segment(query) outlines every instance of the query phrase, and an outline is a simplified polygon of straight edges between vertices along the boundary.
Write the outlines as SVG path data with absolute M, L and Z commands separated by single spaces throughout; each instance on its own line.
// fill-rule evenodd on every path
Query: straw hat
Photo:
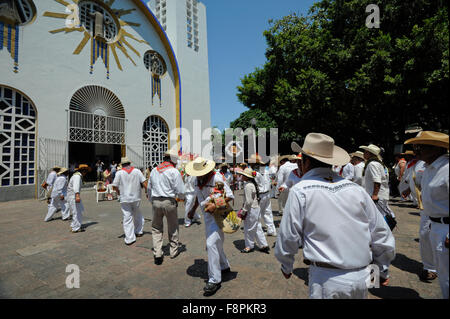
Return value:
M 358 151 L 348 154 L 352 157 L 357 157 L 362 159 L 365 160 L 364 157 L 364 156 L 363 152 L 359 151 Z
M 122 157 L 121 159 L 121 163 L 119 164 L 123 165 L 127 163 L 129 164 L 132 162 L 127 158 L 129 157 Z
M 203 176 L 207 174 L 212 171 L 215 167 L 216 163 L 214 161 L 206 159 L 201 157 L 197 157 L 195 160 L 188 163 L 187 162 L 186 169 L 185 169 L 188 175 L 195 176 Z
M 57 169 L 55 170 L 61 170 L 61 167 L 59 166 L 55 166 L 51 169 L 53 170 Z
M 420 131 L 415 138 L 408 139 L 404 144 L 421 144 L 430 145 L 443 148 L 449 149 L 449 135 L 443 133 L 432 131 Z
M 251 164 L 264 164 L 266 163 L 262 161 L 262 157 L 258 154 L 253 154 L 247 159 L 246 160 L 247 162 Z
M 224 167 L 230 168 L 230 167 L 227 163 L 223 163 L 219 165 L 219 169 L 223 168 Z
M 284 156 L 280 156 L 278 159 L 278 163 L 280 166 L 281 161 L 285 160 L 289 160 L 289 156 L 291 155 L 282 155 Z
M 293 151 L 298 153 L 302 153 L 317 160 L 330 165 L 339 165 L 339 166 L 347 164 L 350 160 L 349 154 L 343 149 L 335 145 L 334 139 L 324 134 L 320 133 L 309 133 L 306 137 L 302 148 L 297 143 L 293 142 L 291 143 L 291 147 Z
M 90 171 L 93 169 L 90 167 L 86 164 L 81 164 L 74 170 L 83 170 Z
M 416 154 L 411 150 L 408 150 L 403 153 L 401 153 L 401 155 L 406 156 L 410 155 L 413 156 Z
M 58 173 L 58 175 L 60 175 L 64 173 L 69 171 L 67 168 L 63 167 L 62 167 Z
M 301 157 L 301 153 L 297 154 L 299 155 L 294 154 L 289 156 L 289 158 L 288 158 L 290 161 L 295 160 L 301 160 L 302 156 Z
M 363 149 L 363 150 L 367 151 L 372 154 L 375 155 L 381 160 L 381 154 L 380 156 L 381 149 L 377 146 L 373 144 L 371 144 L 367 146 L 360 146 L 359 148 Z
M 164 156 L 169 156 L 172 158 L 170 159 L 176 160 L 180 157 L 179 156 L 178 152 L 173 149 L 171 149 L 167 150 L 164 154 Z
M 255 176 L 253 174 L 257 175 L 256 174 L 256 172 L 255 172 L 250 168 L 246 168 L 246 169 L 242 171 L 238 171 L 237 174 L 240 174 L 250 178 L 254 179 Z

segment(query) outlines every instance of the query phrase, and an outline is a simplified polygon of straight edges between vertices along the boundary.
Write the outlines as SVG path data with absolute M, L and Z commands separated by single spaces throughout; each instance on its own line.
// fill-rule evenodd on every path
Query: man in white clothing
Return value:
M 254 179 L 258 188 L 259 194 L 259 199 L 260 216 L 262 217 L 267 228 L 267 236 L 276 236 L 276 229 L 273 220 L 273 214 L 271 205 L 270 196 L 271 184 L 269 175 L 264 166 L 262 167 L 260 166 L 265 164 L 262 160 L 261 156 L 256 154 L 252 154 L 248 160 L 249 165 L 252 168 L 256 175 Z
M 414 151 L 418 159 L 425 162 L 425 169 L 421 181 L 422 201 L 424 209 L 424 214 L 428 216 L 431 221 L 430 239 L 435 258 L 435 265 L 439 282 L 441 287 L 442 295 L 444 299 L 449 299 L 449 193 L 449 157 L 448 153 L 449 145 L 449 136 L 443 133 L 431 131 L 422 131 L 414 138 L 405 141 L 405 144 L 413 144 Z
M 88 165 L 84 164 L 80 164 L 70 179 L 68 185 L 67 196 L 70 209 L 72 215 L 71 232 L 74 233 L 80 232 L 84 232 L 84 228 L 82 228 L 82 215 L 84 211 L 84 206 L 81 199 L 80 192 L 81 194 L 82 179 L 91 169 Z
M 297 167 L 293 169 L 289 175 L 287 180 L 283 186 L 284 186 L 288 189 L 292 188 L 295 185 L 300 181 L 303 174 L 302 175 L 301 166 L 301 159 L 302 155 L 300 154 L 295 157 L 293 154 L 292 158 L 296 160 L 297 164 Z
M 293 150 L 302 153 L 302 170 L 304 174 L 301 181 L 291 189 L 281 223 L 275 249 L 275 256 L 281 264 L 281 270 L 285 278 L 290 278 L 293 270 L 294 258 L 300 246 L 303 246 L 304 262 L 309 265 L 309 297 L 315 299 L 342 298 L 367 298 L 370 272 L 367 266 L 373 262 L 382 271 L 386 270 L 395 256 L 395 242 L 391 232 L 371 199 L 363 189 L 352 182 L 342 178 L 332 171 L 331 165 L 344 165 L 351 159 L 346 151 L 335 145 L 331 137 L 318 133 L 311 133 L 306 136 L 302 149 L 295 142 L 291 144 Z
M 196 211 L 193 219 L 188 219 L 188 214 L 194 205 L 196 200 L 195 193 L 195 185 L 194 185 L 196 178 L 195 176 L 191 176 L 188 174 L 186 172 L 184 176 L 183 176 L 185 188 L 185 217 L 184 224 L 185 222 L 185 227 L 189 227 L 193 224 L 191 223 L 197 222 L 201 219 L 201 215 Z
M 126 245 L 130 245 L 136 242 L 136 237 L 141 237 L 143 234 L 144 219 L 140 210 L 141 194 L 141 188 L 147 189 L 147 182 L 141 171 L 131 166 L 131 162 L 127 157 L 123 157 L 121 160 L 122 169 L 116 173 L 112 186 L 117 193 L 120 199 L 121 208 L 123 215 L 123 227 L 125 236 L 124 240 Z
M 221 286 L 222 276 L 230 272 L 230 265 L 223 248 L 224 238 L 224 234 L 221 228 L 217 224 L 212 214 L 216 207 L 211 201 L 210 196 L 217 182 L 224 183 L 225 201 L 228 202 L 234 199 L 233 194 L 228 184 L 224 182 L 222 176 L 214 172 L 215 162 L 199 157 L 186 165 L 186 172 L 190 175 L 197 176 L 195 187 L 196 201 L 194 206 L 188 214 L 188 218 L 193 218 L 196 208 L 200 205 L 204 215 L 206 238 L 206 245 L 208 257 L 208 274 L 209 278 L 204 290 L 204 296 L 212 296 Z
M 348 180 L 352 180 L 354 176 L 355 171 L 354 166 L 351 162 L 350 162 L 341 168 L 342 172 L 340 175 L 344 178 Z
M 52 187 L 57 177 L 58 172 L 60 171 L 61 167 L 57 166 L 54 166 L 51 171 L 48 175 L 46 181 L 41 185 L 46 191 L 46 197 L 48 205 L 49 210 L 50 209 L 51 197 Z
M 371 144 L 368 146 L 360 146 L 360 148 L 364 150 L 364 157 L 366 161 L 365 167 L 363 172 L 365 189 L 375 203 L 380 212 L 388 223 L 394 222 L 390 224 L 391 230 L 395 227 L 395 215 L 388 205 L 389 197 L 389 174 L 387 168 L 382 161 L 380 153 L 381 149 L 375 145 Z M 384 280 L 388 278 L 381 278 Z
M 288 179 L 289 175 L 293 170 L 297 168 L 297 157 L 298 156 L 294 155 L 287 156 L 288 161 L 281 165 L 277 174 L 277 186 L 280 193 L 278 198 L 279 210 L 279 214 L 282 215 L 287 198 L 289 193 L 289 189 L 287 188 L 285 184 Z
M 66 202 L 68 181 L 67 178 L 70 171 L 66 168 L 61 168 L 55 181 L 52 188 L 50 208 L 49 209 L 47 215 L 44 220 L 46 222 L 52 220 L 53 215 L 57 212 L 58 208 L 61 208 L 62 220 L 68 220 L 70 217 L 70 211 L 69 207 Z
M 363 178 L 363 173 L 365 165 L 365 161 L 363 152 L 359 151 L 350 154 L 351 158 L 351 162 L 354 166 L 354 174 L 352 179 L 351 180 L 357 184 L 364 187 Z
M 148 185 L 148 195 L 149 199 L 152 203 L 153 211 L 152 230 L 154 261 L 156 265 L 161 265 L 163 261 L 163 252 L 162 248 L 163 240 L 163 231 L 164 229 L 163 218 L 166 217 L 168 226 L 168 235 L 170 247 L 170 258 L 174 259 L 180 254 L 179 230 L 177 210 L 178 204 L 177 199 L 184 199 L 185 189 L 181 174 L 175 167 L 178 160 L 177 152 L 167 151 L 164 155 L 162 163 L 152 170 Z

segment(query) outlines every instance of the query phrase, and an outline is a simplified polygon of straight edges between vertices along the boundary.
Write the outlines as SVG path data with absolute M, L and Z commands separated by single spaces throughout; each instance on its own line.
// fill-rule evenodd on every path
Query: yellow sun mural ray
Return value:
M 93 74 L 94 66 L 99 59 L 101 59 L 107 71 L 107 77 L 109 80 L 110 51 L 114 59 L 119 70 L 123 72 L 123 69 L 116 49 L 119 49 L 128 60 L 136 66 L 135 62 L 129 54 L 128 49 L 139 57 L 139 52 L 128 42 L 126 38 L 130 38 L 139 43 L 149 44 L 146 40 L 141 40 L 124 30 L 124 27 L 133 26 L 139 27 L 141 24 L 130 21 L 121 20 L 121 17 L 129 14 L 136 10 L 135 8 L 128 9 L 112 8 L 115 0 L 92 0 L 88 1 L 72 0 L 53 0 L 71 11 L 73 13 L 62 13 L 46 11 L 42 16 L 61 19 L 65 19 L 65 27 L 59 28 L 49 31 L 50 33 L 54 34 L 62 32 L 69 33 L 76 31 L 84 33 L 83 37 L 73 52 L 73 54 L 80 54 L 84 49 L 89 41 L 91 42 L 90 55 L 90 74 Z M 104 25 L 103 30 L 91 30 L 93 25 L 79 20 L 81 16 L 80 10 L 84 10 L 83 16 L 86 21 L 90 19 L 95 19 L 95 26 L 99 22 L 103 24 L 105 20 L 96 20 L 102 19 L 106 16 L 109 25 L 113 21 L 113 27 Z M 97 5 L 94 10 L 93 4 Z M 94 14 L 92 16 L 86 13 Z

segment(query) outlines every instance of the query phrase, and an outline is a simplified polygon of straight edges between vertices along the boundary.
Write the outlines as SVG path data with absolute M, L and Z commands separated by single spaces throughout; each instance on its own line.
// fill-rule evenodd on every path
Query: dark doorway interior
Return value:
M 78 166 L 80 164 L 85 164 L 89 165 L 93 170 L 85 177 L 84 181 L 89 182 L 97 180 L 96 163 L 99 159 L 105 164 L 103 169 L 109 168 L 109 165 L 114 161 L 118 164 L 121 159 L 121 145 L 87 143 L 69 142 L 69 168 L 73 174 L 73 168 Z

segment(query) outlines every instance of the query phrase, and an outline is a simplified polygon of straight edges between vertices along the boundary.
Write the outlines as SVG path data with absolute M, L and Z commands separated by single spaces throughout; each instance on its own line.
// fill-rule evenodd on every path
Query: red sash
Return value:
M 127 167 L 123 167 L 122 170 L 123 170 L 129 174 L 131 173 L 134 168 L 134 167 L 129 166 Z
M 160 174 L 161 173 L 170 168 L 174 168 L 174 165 L 172 163 L 165 161 L 167 162 L 164 162 L 157 166 L 157 170 Z
M 295 169 L 292 171 L 294 175 L 295 175 L 299 178 L 303 177 L 299 174 L 298 169 Z

